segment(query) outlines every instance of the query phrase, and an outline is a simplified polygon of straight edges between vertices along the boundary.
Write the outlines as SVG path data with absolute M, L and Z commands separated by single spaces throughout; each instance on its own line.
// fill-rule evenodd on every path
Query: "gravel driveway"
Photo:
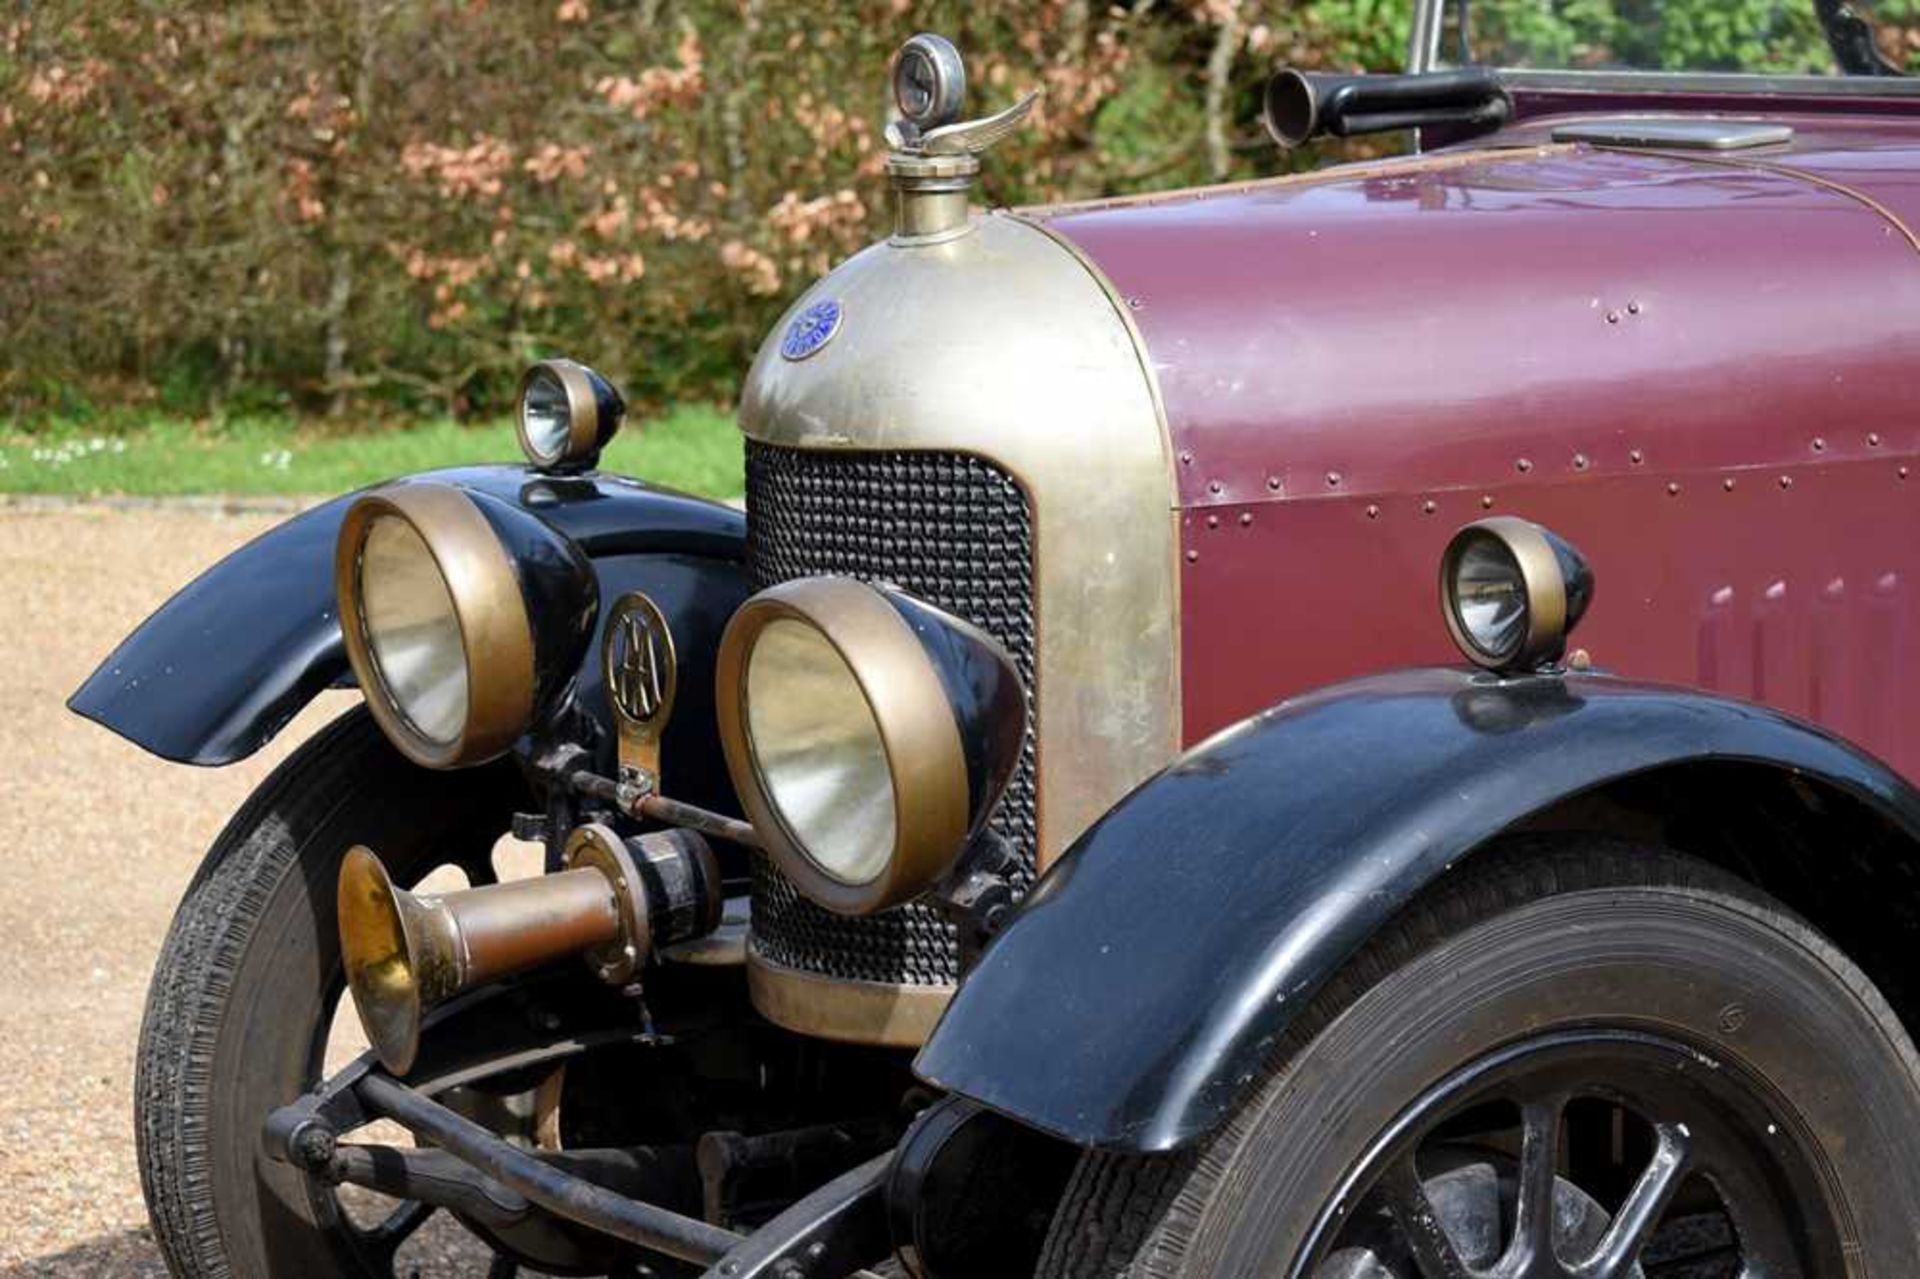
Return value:
M 124 634 L 185 581 L 277 518 L 170 509 L 0 508 L 0 759 L 0 811 L 10 846 L 0 868 L 0 1180 L 0 1276 L 160 1276 L 165 1272 L 147 1229 L 134 1158 L 130 1101 L 134 1048 L 149 973 L 174 907 L 205 849 L 244 796 L 294 744 L 353 701 L 353 694 L 328 694 L 259 756 L 223 770 L 196 770 L 163 763 L 65 710 L 64 699 Z M 442 1252 L 428 1272 L 465 1271 Z

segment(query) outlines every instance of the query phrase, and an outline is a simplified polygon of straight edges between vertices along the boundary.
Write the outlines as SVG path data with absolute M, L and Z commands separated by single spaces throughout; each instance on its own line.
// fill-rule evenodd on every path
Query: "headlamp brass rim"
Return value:
M 1516 516 L 1494 516 L 1471 523 L 1458 530 L 1448 543 L 1440 564 L 1440 591 L 1443 615 L 1454 643 L 1469 660 L 1484 668 L 1504 672 L 1533 669 L 1560 656 L 1568 630 L 1568 585 L 1551 541 L 1537 524 Z M 1473 542 L 1481 536 L 1492 537 L 1512 556 L 1520 573 L 1526 597 L 1526 631 L 1510 653 L 1492 654 L 1479 645 L 1463 622 L 1455 588 L 1459 562 Z
M 603 445 L 599 403 L 589 370 L 573 360 L 548 359 L 530 365 L 522 377 L 516 402 L 515 421 L 517 439 L 524 453 L 536 469 L 549 470 L 583 467 L 595 460 Z M 550 455 L 541 452 L 533 442 L 526 420 L 527 393 L 533 383 L 543 372 L 552 374 L 560 383 L 567 399 L 568 427 L 566 442 L 558 452 Z
M 442 483 L 396 485 L 361 496 L 345 512 L 335 550 L 335 586 L 344 646 L 370 712 L 389 740 L 415 763 L 441 770 L 483 763 L 507 751 L 532 722 L 535 708 L 535 648 L 531 622 L 513 562 L 486 517 L 467 493 Z M 381 518 L 400 518 L 412 528 L 432 558 L 452 606 L 463 652 L 468 713 L 457 737 L 449 743 L 430 738 L 412 723 L 388 687 L 374 654 L 362 607 L 360 580 L 365 540 L 375 521 Z
M 816 577 L 781 584 L 753 596 L 735 612 L 722 638 L 716 670 L 716 710 L 724 754 L 743 807 L 777 866 L 809 900 L 842 915 L 869 914 L 917 897 L 945 872 L 962 849 L 969 829 L 969 784 L 961 737 L 948 696 L 931 661 L 906 622 L 874 587 L 848 578 Z M 852 884 L 830 873 L 809 855 L 764 785 L 748 724 L 747 671 L 754 644 L 767 625 L 782 618 L 795 621 L 821 634 L 853 676 L 874 718 L 887 764 L 895 817 L 894 845 L 885 867 L 871 880 Z

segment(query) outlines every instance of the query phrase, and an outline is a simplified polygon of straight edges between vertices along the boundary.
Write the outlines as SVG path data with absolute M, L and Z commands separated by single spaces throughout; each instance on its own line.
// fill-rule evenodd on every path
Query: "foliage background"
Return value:
M 994 109 L 1033 85 L 1047 90 L 1034 125 L 994 155 L 983 194 L 997 204 L 1089 196 L 1265 173 L 1323 158 L 1277 153 L 1257 126 L 1258 89 L 1274 65 L 1390 70 L 1401 65 L 1411 0 L 1021 0 L 920 4 L 893 0 L 240 0 L 224 6 L 112 0 L 16 0 L 0 31 L 0 416 L 70 420 L 119 404 L 184 415 L 319 411 L 360 421 L 395 415 L 477 416 L 502 410 L 527 359 L 566 351 L 614 373 L 642 406 L 729 396 L 760 337 L 793 293 L 881 228 L 888 58 L 914 29 L 949 33 L 968 54 L 976 110 Z M 1809 0 L 1669 0 L 1657 22 L 1646 0 L 1479 0 L 1487 32 L 1547 59 L 1604 61 L 1615 44 L 1676 66 L 1730 59 L 1775 67 L 1821 57 Z

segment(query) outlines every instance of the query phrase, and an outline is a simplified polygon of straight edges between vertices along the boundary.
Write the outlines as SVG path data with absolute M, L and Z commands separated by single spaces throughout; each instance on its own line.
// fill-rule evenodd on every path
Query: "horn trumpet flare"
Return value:
M 653 947 L 708 933 L 718 924 L 722 896 L 717 866 L 706 843 L 692 832 L 671 831 L 625 840 L 603 825 L 577 827 L 567 841 L 563 870 L 532 878 L 436 895 L 414 894 L 396 886 L 378 856 L 362 845 L 348 850 L 337 881 L 339 931 L 348 988 L 372 1048 L 384 1066 L 396 1076 L 408 1072 L 418 1055 L 423 1017 L 429 1009 L 469 989 L 574 954 L 583 954 L 599 978 L 618 985 L 630 981 Z

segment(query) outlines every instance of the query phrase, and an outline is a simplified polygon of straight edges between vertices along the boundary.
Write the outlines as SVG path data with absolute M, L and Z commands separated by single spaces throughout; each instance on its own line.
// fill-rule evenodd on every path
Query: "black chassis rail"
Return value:
M 460 1214 L 523 1213 L 532 1207 L 651 1252 L 701 1266 L 715 1279 L 827 1279 L 848 1274 L 874 1279 L 858 1265 L 892 1250 L 883 1193 L 894 1152 L 881 1153 L 802 1198 L 749 1236 L 622 1194 L 568 1170 L 565 1154 L 548 1159 L 517 1147 L 427 1095 L 489 1075 L 560 1061 L 603 1045 L 632 1041 L 645 1032 L 622 1027 L 567 1033 L 480 1061 L 468 1060 L 461 1046 L 486 1038 L 492 992 L 482 989 L 437 1010 L 429 1020 L 442 1032 L 432 1038 L 443 1050 L 436 1061 L 423 1059 L 413 1073 L 427 1084 L 415 1087 L 388 1075 L 368 1052 L 317 1088 L 267 1116 L 263 1133 L 265 1153 L 325 1181 L 368 1184 L 387 1193 L 414 1194 Z M 393 1120 L 433 1147 L 427 1173 L 408 1186 L 396 1185 L 394 1164 L 422 1154 L 340 1144 L 340 1136 L 380 1118 Z

